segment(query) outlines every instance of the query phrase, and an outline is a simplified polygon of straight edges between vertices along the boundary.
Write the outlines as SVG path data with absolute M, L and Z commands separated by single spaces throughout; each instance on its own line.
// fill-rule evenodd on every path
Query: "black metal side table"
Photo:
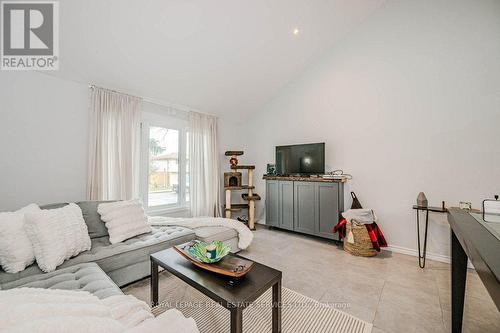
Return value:
M 417 237 L 418 249 L 418 253 L 419 267 L 424 269 L 425 265 L 426 256 L 427 236 L 428 232 L 429 212 L 446 213 L 447 209 L 444 207 L 425 207 L 414 205 L 413 208 L 416 212 Z M 425 223 L 424 236 L 423 251 L 421 251 L 421 246 L 420 225 L 420 211 L 425 211 Z

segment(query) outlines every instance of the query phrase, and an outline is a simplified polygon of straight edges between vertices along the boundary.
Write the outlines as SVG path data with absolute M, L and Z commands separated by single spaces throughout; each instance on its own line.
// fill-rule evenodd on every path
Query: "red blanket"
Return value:
M 371 224 L 365 224 L 365 225 L 374 248 L 379 252 L 381 247 L 387 247 L 387 243 L 383 234 L 381 230 L 375 222 Z M 346 225 L 347 221 L 345 219 L 341 219 L 338 223 L 333 229 L 333 233 L 339 232 L 339 235 L 341 239 L 345 238 L 346 229 Z
M 335 233 L 339 232 L 340 239 L 341 239 L 345 238 L 346 226 L 347 221 L 346 220 L 342 218 L 333 229 L 333 233 Z

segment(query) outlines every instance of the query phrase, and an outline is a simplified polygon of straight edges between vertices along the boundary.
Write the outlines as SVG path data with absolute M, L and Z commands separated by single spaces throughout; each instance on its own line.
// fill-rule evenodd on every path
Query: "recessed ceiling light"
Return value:
M 296 35 L 298 35 L 300 31 L 298 28 L 294 28 L 293 30 L 293 34 Z

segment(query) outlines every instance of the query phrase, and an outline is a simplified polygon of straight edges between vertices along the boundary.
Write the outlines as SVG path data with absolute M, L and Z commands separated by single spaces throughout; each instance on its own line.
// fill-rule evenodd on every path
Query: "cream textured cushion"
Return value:
M 130 200 L 128 201 L 123 201 L 99 204 L 98 211 L 108 230 L 110 243 L 113 244 L 121 242 L 132 237 L 153 231 L 149 225 L 148 226 L 147 219 L 142 204 L 140 200 Z
M 25 214 L 25 228 L 33 246 L 35 257 L 38 265 L 42 271 L 47 272 L 53 271 L 66 260 L 78 254 L 91 248 L 91 241 L 88 232 L 87 226 L 84 221 L 81 210 L 78 205 L 71 203 L 69 205 L 56 209 L 42 210 Z
M 15 212 L 10 212 L 0 213 L 0 265 L 2 266 L 3 270 L 9 273 L 16 273 L 24 270 L 25 268 L 33 263 L 35 259 L 32 244 L 26 233 L 24 228 L 25 220 L 25 213 L 40 211 L 40 208 L 35 204 L 31 204 Z

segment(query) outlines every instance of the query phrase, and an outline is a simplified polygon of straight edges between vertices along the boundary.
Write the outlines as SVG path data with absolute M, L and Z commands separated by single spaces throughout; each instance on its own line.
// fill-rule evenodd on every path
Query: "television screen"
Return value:
M 324 174 L 325 170 L 325 143 L 316 143 L 312 144 L 291 145 L 283 146 L 276 146 L 276 174 L 281 175 L 302 174 L 306 175 L 317 174 Z

